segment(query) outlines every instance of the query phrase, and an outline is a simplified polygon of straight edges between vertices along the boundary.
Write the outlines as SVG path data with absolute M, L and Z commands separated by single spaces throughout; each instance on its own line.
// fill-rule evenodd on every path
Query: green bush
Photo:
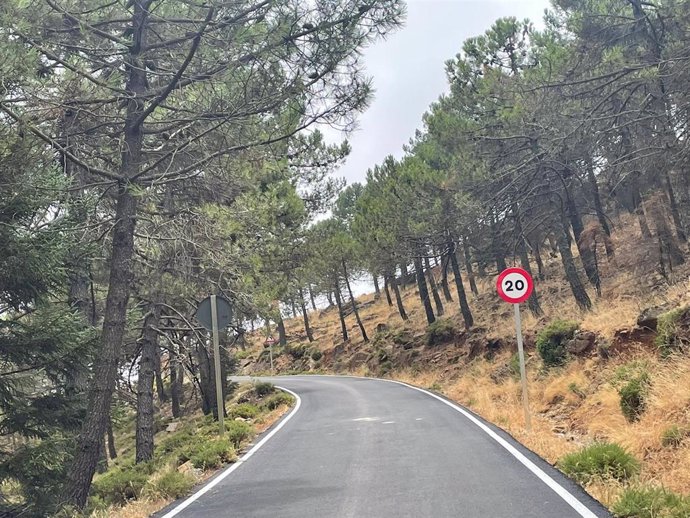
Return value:
M 690 430 L 680 427 L 677 425 L 673 425 L 663 430 L 661 438 L 661 442 L 662 446 L 667 447 L 675 447 L 679 446 L 686 437 L 690 436 Z
M 612 510 L 617 517 L 622 518 L 687 518 L 690 514 L 690 500 L 674 493 L 661 488 L 628 488 L 621 495 L 618 501 L 613 505 Z
M 218 467 L 230 461 L 234 460 L 235 454 L 232 438 L 228 439 L 218 439 L 205 442 L 202 447 L 199 448 L 197 452 L 193 454 L 189 460 L 195 468 L 206 470 Z M 246 423 L 240 423 L 248 426 Z
M 646 396 L 648 391 L 649 381 L 649 377 L 646 372 L 642 372 L 631 379 L 619 389 L 620 403 L 621 410 L 628 422 L 633 422 L 637 421 L 643 412 L 646 406 Z
M 546 366 L 550 367 L 557 366 L 564 364 L 567 358 L 567 353 L 565 345 L 568 340 L 572 339 L 579 326 L 578 322 L 559 320 L 555 320 L 539 332 L 536 339 L 537 350 Z
M 142 469 L 137 466 L 128 466 L 130 467 L 115 468 L 98 477 L 93 481 L 91 493 L 105 502 L 110 505 L 121 505 L 130 500 L 139 498 L 148 480 L 149 476 L 146 470 Z
M 257 406 L 250 403 L 242 403 L 235 406 L 231 409 L 230 414 L 233 417 L 239 417 L 247 419 L 251 419 L 257 416 L 259 412 L 259 408 Z
M 458 330 L 454 322 L 449 319 L 439 319 L 428 326 L 425 337 L 427 345 L 432 346 L 448 342 L 458 335 Z
M 157 498 L 168 498 L 175 499 L 183 497 L 191 491 L 195 483 L 195 479 L 186 474 L 175 471 L 168 471 L 152 483 L 148 484 L 144 490 L 144 494 Z
M 254 392 L 258 397 L 262 398 L 266 396 L 275 392 L 275 388 L 274 385 L 268 382 L 257 382 L 254 386 Z
M 191 443 L 196 442 L 197 438 L 188 430 L 180 430 L 167 437 L 160 441 L 159 445 L 156 448 L 156 455 L 163 455 L 171 453 L 174 451 L 184 447 Z
M 409 330 L 402 328 L 403 329 L 398 329 L 392 332 L 391 336 L 391 340 L 396 344 L 406 346 L 404 345 L 409 345 L 414 343 L 414 338 L 412 334 Z
M 316 362 L 320 360 L 323 356 L 323 352 L 318 349 L 314 348 L 311 353 L 311 359 Z
M 666 356 L 683 348 L 684 342 L 679 332 L 679 321 L 687 314 L 690 307 L 680 307 L 663 314 L 658 317 L 656 338 L 655 343 L 658 348 L 661 355 Z
M 621 446 L 611 443 L 596 443 L 581 450 L 564 456 L 559 460 L 557 465 L 564 473 L 582 484 L 586 484 L 596 478 L 610 478 L 622 481 L 638 473 L 640 468 L 639 462 Z
M 276 394 L 275 394 L 265 400 L 263 405 L 266 409 L 270 410 L 274 410 L 279 407 L 283 405 L 291 406 L 293 403 L 293 397 L 287 393 L 281 392 Z
M 229 441 L 236 449 L 240 449 L 241 443 L 253 437 L 254 433 L 253 427 L 247 423 L 242 421 L 231 421 L 227 426 L 227 433 Z
M 298 360 L 302 358 L 307 354 L 308 348 L 307 346 L 302 344 L 291 346 L 287 346 L 285 350 L 287 354 L 289 354 L 294 360 Z
M 511 375 L 513 378 L 520 379 L 521 375 L 520 368 L 519 354 L 515 352 L 511 357 L 508 363 L 508 367 Z

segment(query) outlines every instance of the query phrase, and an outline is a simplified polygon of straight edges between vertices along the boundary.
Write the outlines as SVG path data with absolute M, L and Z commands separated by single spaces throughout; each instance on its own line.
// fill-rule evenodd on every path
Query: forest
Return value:
M 458 305 L 465 328 L 474 326 L 472 298 L 480 281 L 516 263 L 540 280 L 547 262 L 556 259 L 573 305 L 588 313 L 603 289 L 600 268 L 605 264 L 623 268 L 613 242 L 621 215 L 632 215 L 642 237 L 637 245 L 653 253 L 655 273 L 668 280 L 685 261 L 690 218 L 690 90 L 690 3 L 686 0 L 554 0 L 539 23 L 513 18 L 498 19 L 486 33 L 467 40 L 445 66 L 448 88 L 427 110 L 399 160 L 391 156 L 366 172 L 366 182 L 346 186 L 336 173 L 350 151 L 349 143 L 329 144 L 319 129 L 327 125 L 349 130 L 375 93 L 362 61 L 362 50 L 404 26 L 405 4 L 398 0 L 257 0 L 192 2 L 184 0 L 5 0 L 0 7 L 0 516 L 47 516 L 86 508 L 93 477 L 113 451 L 113 423 L 124 411 L 136 416 L 136 464 L 153 460 L 156 413 L 168 401 L 174 417 L 198 409 L 211 416 L 216 409 L 212 349 L 205 331 L 193 317 L 198 303 L 212 292 L 226 297 L 234 308 L 234 322 L 222 336 L 222 384 L 227 395 L 246 333 L 276 328 L 280 345 L 287 345 L 284 318 L 302 318 L 306 339 L 313 340 L 309 314 L 326 305 L 336 308 L 344 343 L 353 338 L 344 318 L 352 313 L 364 343 L 372 337 L 360 318 L 352 283 L 367 277 L 404 322 L 409 316 L 400 289 L 415 285 L 428 325 L 444 314 L 444 306 Z M 527 304 L 532 315 L 542 315 L 539 281 Z

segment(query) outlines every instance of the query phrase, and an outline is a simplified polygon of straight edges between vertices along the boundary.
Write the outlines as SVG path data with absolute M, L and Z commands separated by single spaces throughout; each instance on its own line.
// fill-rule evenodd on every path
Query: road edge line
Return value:
M 301 399 L 297 393 L 283 387 L 277 386 L 276 388 L 289 394 L 296 398 L 296 402 L 295 406 L 290 413 L 281 420 L 275 427 L 247 452 L 234 463 L 195 493 L 190 496 L 177 506 L 159 518 L 172 518 L 178 514 L 226 478 L 237 469 L 245 462 L 281 429 L 297 412 L 301 405 Z
M 564 501 L 584 518 L 598 518 L 596 514 L 592 511 L 576 497 L 517 449 L 488 426 L 460 406 L 438 395 L 426 390 L 401 381 L 395 380 L 376 378 L 361 378 L 364 379 L 374 379 L 402 385 L 425 394 L 445 404 L 463 415 L 471 421 L 500 445 L 564 500 Z

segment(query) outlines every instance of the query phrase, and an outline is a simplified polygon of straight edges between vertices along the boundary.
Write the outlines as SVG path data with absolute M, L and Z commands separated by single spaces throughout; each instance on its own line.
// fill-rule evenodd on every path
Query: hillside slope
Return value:
M 687 265 L 665 278 L 656 271 L 656 251 L 641 246 L 632 221 L 622 220 L 615 235 L 616 258 L 601 264 L 602 292 L 592 312 L 582 312 L 574 305 L 556 264 L 546 265 L 546 279 L 537 283 L 545 315 L 538 319 L 523 312 L 533 426 L 531 434 L 524 430 L 512 308 L 499 300 L 494 291 L 495 276 L 479 279 L 480 295 L 470 301 L 477 323 L 469 332 L 462 329 L 457 301 L 444 301 L 445 315 L 428 328 L 416 289 L 409 287 L 402 294 L 410 319 L 403 323 L 394 307 L 389 307 L 384 297 L 364 296 L 357 301 L 371 341 L 363 342 L 352 316 L 347 316 L 351 340 L 343 344 L 335 307 L 309 314 L 316 341 L 308 343 L 301 318 L 286 320 L 288 347 L 273 347 L 276 373 L 325 372 L 391 377 L 440 391 L 513 434 L 516 438 L 552 463 L 593 443 L 606 442 L 620 445 L 642 464 L 638 473 L 616 478 L 607 473 L 581 478 L 589 492 L 623 516 L 648 516 L 639 508 L 664 506 L 676 497 L 663 492 L 648 492 L 648 487 L 661 487 L 677 493 L 690 495 L 690 360 L 684 350 L 684 337 L 690 337 L 690 318 L 683 309 L 690 301 Z M 563 366 L 546 366 L 535 346 L 539 334 L 558 319 L 574 322 L 576 339 L 562 345 L 568 349 Z M 270 371 L 268 350 L 263 348 L 264 332 L 250 336 L 251 347 L 238 353 L 244 374 L 264 373 Z M 647 316 L 643 326 L 636 325 L 641 314 Z M 655 332 L 657 314 L 663 314 L 659 320 L 659 332 Z M 626 506 L 633 499 L 635 507 L 630 513 Z

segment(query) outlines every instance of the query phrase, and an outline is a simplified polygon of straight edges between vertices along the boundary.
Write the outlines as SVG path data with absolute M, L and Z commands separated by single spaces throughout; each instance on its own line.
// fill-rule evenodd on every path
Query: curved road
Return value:
M 401 384 L 382 380 L 321 376 L 266 378 L 272 382 L 297 394 L 300 399 L 299 407 L 285 418 L 271 435 L 241 463 L 234 464 L 198 493 L 165 509 L 156 517 L 203 518 L 235 517 L 308 518 L 348 517 L 369 518 L 443 517 L 532 518 L 610 517 L 609 513 L 598 503 L 548 464 L 521 446 L 506 434 L 465 410 L 433 394 Z

